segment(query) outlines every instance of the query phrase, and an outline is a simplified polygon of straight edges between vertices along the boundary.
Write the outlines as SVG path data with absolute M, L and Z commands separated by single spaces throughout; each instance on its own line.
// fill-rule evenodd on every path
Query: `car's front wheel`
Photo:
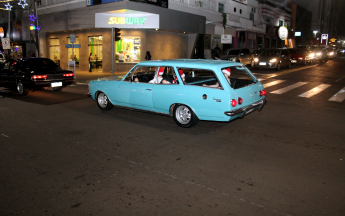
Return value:
M 276 70 L 279 71 L 281 66 L 279 62 L 276 67 Z
M 97 96 L 97 104 L 100 109 L 104 111 L 112 109 L 113 106 L 109 100 L 106 94 L 102 92 L 100 92 Z
M 175 106 L 173 112 L 173 117 L 176 124 L 180 126 L 185 128 L 189 128 L 195 126 L 199 120 L 198 118 L 190 107 L 189 107 L 185 105 L 181 104 Z
M 29 90 L 25 88 L 24 87 L 21 81 L 17 81 L 17 87 L 16 85 L 17 93 L 18 91 L 19 95 L 24 96 L 28 94 Z

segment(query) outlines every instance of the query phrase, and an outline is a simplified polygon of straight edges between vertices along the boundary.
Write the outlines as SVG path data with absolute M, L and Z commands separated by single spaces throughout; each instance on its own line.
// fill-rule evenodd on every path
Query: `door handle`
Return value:
M 147 89 L 145 90 L 151 91 L 151 89 Z

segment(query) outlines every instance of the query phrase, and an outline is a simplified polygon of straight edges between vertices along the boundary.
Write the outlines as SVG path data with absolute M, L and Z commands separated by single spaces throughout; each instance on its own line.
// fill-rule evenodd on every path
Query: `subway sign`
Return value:
M 159 15 L 155 14 L 137 11 L 127 10 L 120 10 L 122 11 L 117 11 L 118 13 L 109 12 L 107 13 L 96 13 L 95 16 L 95 28 L 129 28 L 154 29 L 159 28 Z
M 110 17 L 109 20 L 108 24 L 110 25 L 115 24 L 130 24 L 128 25 L 136 24 L 143 25 L 144 23 L 147 19 L 146 17 Z

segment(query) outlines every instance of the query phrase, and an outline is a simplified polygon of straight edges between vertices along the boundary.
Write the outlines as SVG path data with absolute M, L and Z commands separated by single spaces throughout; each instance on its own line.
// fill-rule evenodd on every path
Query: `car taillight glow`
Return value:
M 237 101 L 234 99 L 232 99 L 231 103 L 234 108 L 237 104 Z
M 238 103 L 240 106 L 243 102 L 243 100 L 240 96 L 238 99 Z
M 32 79 L 46 79 L 47 77 L 47 75 L 36 75 L 32 76 Z
M 70 73 L 66 74 L 63 74 L 64 77 L 70 77 L 74 76 L 74 73 Z
M 260 98 L 261 97 L 266 95 L 266 90 L 261 90 L 263 91 L 259 91 Z

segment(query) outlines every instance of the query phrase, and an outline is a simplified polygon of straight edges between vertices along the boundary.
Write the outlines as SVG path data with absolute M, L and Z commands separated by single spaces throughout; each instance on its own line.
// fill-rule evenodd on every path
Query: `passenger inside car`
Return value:
M 222 71 L 229 84 L 231 85 L 230 78 L 231 72 L 230 68 L 225 68 L 227 69 L 222 69 Z M 216 88 L 220 88 L 220 85 L 218 81 L 216 84 L 212 85 L 203 84 L 203 86 Z

